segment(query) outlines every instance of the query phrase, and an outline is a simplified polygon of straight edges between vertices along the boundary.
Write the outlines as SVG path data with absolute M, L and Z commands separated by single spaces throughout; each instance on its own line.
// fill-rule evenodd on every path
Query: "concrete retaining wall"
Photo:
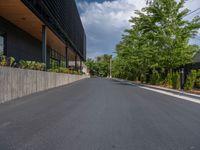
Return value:
M 54 73 L 39 71 L 31 70 L 27 70 L 15 68 L 4 67 L 0 67 L 0 103 L 2 103 L 10 100 L 28 95 L 34 93 L 61 86 L 80 80 L 88 77 L 89 76 L 81 75 L 74 75 L 58 73 Z

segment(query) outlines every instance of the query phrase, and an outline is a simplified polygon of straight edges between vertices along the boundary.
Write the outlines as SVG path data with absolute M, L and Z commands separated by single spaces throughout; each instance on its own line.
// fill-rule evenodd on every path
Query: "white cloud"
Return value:
M 109 53 L 110 53 L 115 50 L 115 46 L 119 41 L 120 40 L 124 30 L 130 27 L 130 23 L 127 21 L 131 18 L 130 17 L 134 15 L 134 11 L 137 9 L 141 9 L 145 4 L 145 0 L 117 0 L 113 1 L 106 1 L 102 3 L 94 2 L 90 3 L 86 2 L 78 2 L 78 6 L 81 12 L 81 18 L 85 29 L 87 34 L 87 45 L 88 56 L 90 57 L 94 57 L 100 54 Z
M 113 1 L 106 1 L 102 3 L 94 2 L 78 2 L 78 6 L 81 13 L 81 17 L 87 36 L 87 49 L 88 57 L 94 57 L 101 54 L 107 53 L 111 53 L 115 48 L 115 46 L 120 40 L 124 30 L 130 27 L 130 24 L 128 20 L 129 20 L 131 16 L 134 16 L 134 11 L 142 8 L 145 6 L 146 0 L 115 0 Z M 200 0 L 188 0 L 186 3 L 186 7 L 187 7 L 192 10 L 194 10 L 199 7 L 200 7 Z
M 200 7 L 200 1 L 198 0 L 187 0 L 186 3 L 186 7 L 190 9 L 192 11 Z
M 191 12 L 199 8 L 200 8 L 200 0 L 188 0 L 187 2 L 186 0 L 186 5 L 185 6 L 190 9 Z M 200 45 L 200 39 L 199 41 L 200 37 L 200 29 L 199 31 L 196 39 L 192 39 L 191 42 L 192 44 L 196 44 Z M 197 11 L 193 13 L 187 17 L 185 18 L 189 20 L 190 20 L 194 17 L 198 15 L 200 15 L 200 10 Z

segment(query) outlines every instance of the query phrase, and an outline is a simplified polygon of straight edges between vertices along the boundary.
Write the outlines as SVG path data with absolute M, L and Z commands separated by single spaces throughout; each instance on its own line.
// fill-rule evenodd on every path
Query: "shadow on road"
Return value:
M 129 82 L 116 80 L 115 79 L 111 79 L 111 81 L 117 84 L 122 85 L 129 86 L 136 87 L 136 85 L 134 85 Z

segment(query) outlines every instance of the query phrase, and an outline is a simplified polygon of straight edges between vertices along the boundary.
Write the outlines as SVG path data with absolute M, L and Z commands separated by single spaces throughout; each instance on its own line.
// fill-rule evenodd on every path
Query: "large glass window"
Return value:
M 4 40 L 5 40 L 3 35 L 0 35 L 0 55 L 1 57 L 4 53 L 4 46 L 5 48 L 4 42 L 5 44 Z
M 61 56 L 60 66 L 62 67 L 66 67 L 66 60 L 64 56 Z
M 50 58 L 50 66 L 51 68 L 55 68 L 59 67 L 59 61 L 56 59 Z
M 52 49 L 50 51 L 50 68 L 65 67 L 66 67 L 66 61 L 65 57 L 61 55 L 61 54 L 56 51 Z

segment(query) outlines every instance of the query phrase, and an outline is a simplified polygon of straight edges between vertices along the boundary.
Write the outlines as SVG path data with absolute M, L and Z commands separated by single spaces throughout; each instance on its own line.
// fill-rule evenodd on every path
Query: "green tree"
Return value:
M 90 74 L 93 75 L 102 77 L 106 77 L 109 76 L 110 70 L 110 61 L 112 58 L 112 56 L 110 55 L 104 54 L 104 55 L 96 57 L 96 59 L 95 60 L 91 59 L 89 59 L 86 61 L 86 65 L 90 71 Z
M 194 45 L 190 45 L 188 41 L 196 36 L 200 27 L 200 16 L 193 17 L 192 21 L 185 20 L 185 18 L 188 14 L 189 10 L 184 7 L 185 0 L 181 0 L 178 2 L 175 0 L 155 0 L 146 7 L 141 10 L 143 11 L 136 11 L 137 17 L 133 17 L 129 20 L 132 25 L 131 29 L 126 30 L 120 43 L 116 47 L 117 56 L 114 63 L 113 76 L 134 80 L 137 79 L 143 79 L 143 76 L 151 72 L 158 72 L 161 79 L 164 80 L 171 71 L 192 62 L 192 59 L 195 53 L 198 51 L 199 47 Z

